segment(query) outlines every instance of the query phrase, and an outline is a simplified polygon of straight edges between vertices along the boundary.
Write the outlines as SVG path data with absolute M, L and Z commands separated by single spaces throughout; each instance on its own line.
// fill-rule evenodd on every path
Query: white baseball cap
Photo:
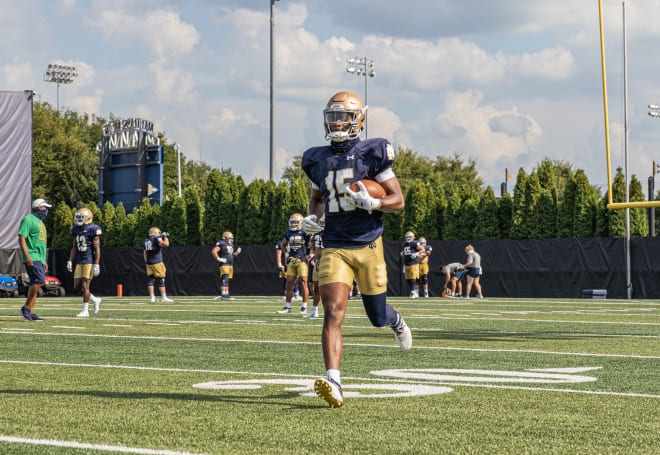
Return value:
M 32 209 L 34 209 L 40 206 L 44 206 L 49 208 L 53 206 L 52 205 L 48 203 L 43 199 L 41 198 L 37 198 L 39 199 L 34 200 L 32 204 Z

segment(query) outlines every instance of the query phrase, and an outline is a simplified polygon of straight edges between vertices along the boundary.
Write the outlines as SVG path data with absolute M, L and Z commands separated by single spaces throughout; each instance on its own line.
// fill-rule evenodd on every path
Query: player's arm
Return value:
M 163 233 L 159 239 L 159 245 L 162 247 L 169 247 L 170 244 L 169 239 L 169 238 Z
M 315 215 L 318 219 L 322 218 L 324 214 L 325 208 L 324 202 L 322 194 L 318 189 L 312 188 L 308 205 L 308 215 Z
M 386 191 L 386 196 L 381 199 L 381 205 L 379 210 L 386 212 L 398 211 L 403 209 L 405 206 L 405 202 L 398 178 L 394 176 L 380 183 Z
M 100 264 L 101 256 L 101 245 L 100 238 L 99 236 L 95 236 L 92 241 L 95 257 L 95 264 L 98 265 Z

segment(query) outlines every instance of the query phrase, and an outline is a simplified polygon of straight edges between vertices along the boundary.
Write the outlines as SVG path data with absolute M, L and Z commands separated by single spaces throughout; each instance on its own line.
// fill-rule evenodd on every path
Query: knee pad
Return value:
M 157 278 L 156 281 L 158 287 L 165 287 L 165 279 L 164 277 L 162 278 Z
M 148 275 L 146 280 L 147 286 L 154 286 L 155 282 L 155 279 L 153 275 Z
M 224 288 L 225 287 L 229 286 L 230 279 L 228 274 L 223 274 L 221 277 L 221 284 Z
M 363 304 L 367 315 L 371 323 L 375 327 L 382 327 L 387 325 L 396 323 L 397 319 L 397 313 L 392 307 L 392 306 L 386 303 L 386 293 L 376 295 L 362 295 Z

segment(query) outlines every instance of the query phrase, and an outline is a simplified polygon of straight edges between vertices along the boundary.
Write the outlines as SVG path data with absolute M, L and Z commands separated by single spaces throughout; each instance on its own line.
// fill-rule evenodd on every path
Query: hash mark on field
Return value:
M 125 324 L 102 324 L 103 327 L 133 327 L 133 325 Z
M 51 326 L 51 328 L 62 329 L 83 329 L 86 327 L 76 326 Z
M 181 324 L 175 323 L 156 322 L 147 322 L 144 324 L 148 325 L 152 325 L 169 326 L 178 326 Z

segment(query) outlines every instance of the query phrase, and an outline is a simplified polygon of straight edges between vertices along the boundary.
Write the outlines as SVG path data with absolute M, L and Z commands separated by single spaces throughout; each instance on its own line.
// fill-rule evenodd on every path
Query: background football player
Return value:
M 324 312 L 322 343 L 327 377 L 315 380 L 315 392 L 332 407 L 343 406 L 340 370 L 343 347 L 341 326 L 344 319 L 353 280 L 357 279 L 366 313 L 374 327 L 391 327 L 401 348 L 406 350 L 412 347 L 412 336 L 400 313 L 386 302 L 387 288 L 387 272 L 382 241 L 383 223 L 381 219 L 383 211 L 398 211 L 404 208 L 404 200 L 398 179 L 392 169 L 394 154 L 391 144 L 385 139 L 375 137 L 361 142 L 358 136 L 364 127 L 366 108 L 358 96 L 352 92 L 341 91 L 331 97 L 323 111 L 326 139 L 331 141 L 329 145 L 310 148 L 303 153 L 301 166 L 311 181 L 311 190 L 307 216 L 302 229 L 309 233 L 319 232 L 318 219 L 325 217 L 323 258 L 319 268 L 319 283 Z M 387 195 L 379 199 L 373 198 L 362 183 L 358 183 L 359 191 L 353 191 L 347 186 L 362 179 L 371 179 L 381 184 Z
M 404 242 L 401 248 L 400 253 L 404 260 L 404 277 L 409 285 L 410 293 L 410 298 L 416 298 L 419 296 L 418 291 L 418 284 L 420 277 L 420 270 L 419 266 L 421 257 L 424 253 L 424 249 L 416 239 L 414 233 L 411 231 L 407 231 L 404 236 Z
M 429 297 L 429 258 L 432 252 L 432 248 L 431 245 L 428 245 L 425 237 L 419 237 L 419 245 L 425 250 L 421 254 L 419 258 L 419 262 L 420 284 L 422 288 L 424 297 L 427 298 Z
M 291 305 L 293 294 L 293 290 L 296 279 L 299 280 L 301 295 L 302 293 L 301 313 L 306 314 L 309 295 L 308 276 L 309 271 L 308 267 L 307 244 L 310 237 L 302 230 L 303 216 L 299 213 L 293 213 L 289 219 L 289 227 L 285 233 L 282 242 L 282 249 L 288 251 L 286 264 L 287 278 L 286 296 L 285 305 L 278 313 L 282 314 L 291 312 Z
M 321 299 L 320 294 L 318 274 L 323 251 L 323 246 L 322 231 L 311 235 L 309 240 L 310 256 L 310 264 L 313 264 L 312 277 L 313 301 L 311 309 L 304 317 L 309 318 L 314 318 L 318 317 L 318 307 Z M 322 217 L 318 223 L 322 230 L 325 225 L 325 221 Z
M 87 208 L 81 208 L 75 213 L 72 231 L 73 242 L 67 266 L 69 272 L 73 271 L 74 283 L 74 289 L 81 294 L 83 299 L 82 310 L 76 317 L 89 317 L 89 302 L 92 301 L 95 315 L 99 311 L 101 300 L 90 292 L 90 286 L 92 279 L 100 274 L 100 261 L 101 257 L 100 238 L 102 231 L 101 227 L 92 223 L 94 214 Z M 73 266 L 74 260 L 76 265 L 74 270 Z
M 226 230 L 222 235 L 222 239 L 217 241 L 211 252 L 212 256 L 220 263 L 219 274 L 220 274 L 221 292 L 220 298 L 223 300 L 230 300 L 231 298 L 229 289 L 231 280 L 233 279 L 233 269 L 234 257 L 241 253 L 241 247 L 235 248 L 234 245 L 234 237 L 232 233 Z
M 153 226 L 148 231 L 149 237 L 143 241 L 143 255 L 146 267 L 147 279 L 147 287 L 150 297 L 151 303 L 156 302 L 155 291 L 155 286 L 158 287 L 161 297 L 161 302 L 174 302 L 167 296 L 166 289 L 166 267 L 163 261 L 163 255 L 162 248 L 170 246 L 170 244 L 167 232 L 161 232 L 160 228 Z

